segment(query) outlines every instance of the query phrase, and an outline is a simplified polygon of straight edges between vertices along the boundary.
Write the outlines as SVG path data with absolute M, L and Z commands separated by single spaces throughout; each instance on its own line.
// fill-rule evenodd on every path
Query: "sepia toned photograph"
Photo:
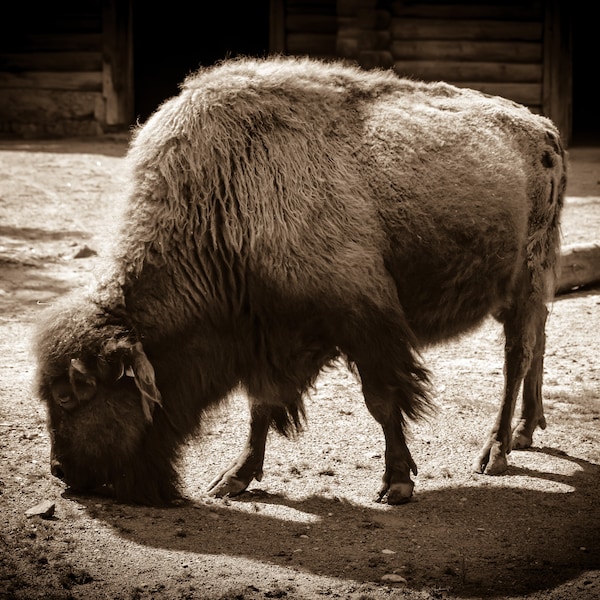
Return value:
M 277 0 L 149 3 L 138 0 L 24 0 L 3 6 L 0 32 L 0 600 L 598 600 L 600 596 L 600 135 L 595 68 L 600 59 L 593 5 L 565 0 Z

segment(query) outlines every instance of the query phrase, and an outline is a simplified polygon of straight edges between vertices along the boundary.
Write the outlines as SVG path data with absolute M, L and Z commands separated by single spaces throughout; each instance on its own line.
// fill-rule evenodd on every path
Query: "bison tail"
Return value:
M 540 159 L 541 165 L 533 184 L 532 199 L 533 203 L 529 220 L 529 228 L 527 250 L 527 264 L 532 277 L 533 289 L 546 300 L 553 298 L 559 274 L 560 263 L 559 259 L 560 247 L 560 218 L 566 190 L 567 176 L 566 154 L 557 131 L 553 129 L 546 132 L 545 144 Z

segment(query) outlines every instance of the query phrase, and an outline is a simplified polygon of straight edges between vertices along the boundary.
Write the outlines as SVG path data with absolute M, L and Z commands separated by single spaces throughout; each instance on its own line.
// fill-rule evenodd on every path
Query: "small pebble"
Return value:
M 98 254 L 95 250 L 91 248 L 86 245 L 84 245 L 81 249 L 76 252 L 73 256 L 74 259 L 88 258 L 92 256 L 96 256 Z
M 384 549 L 383 548 L 382 553 L 385 554 L 391 555 L 396 553 L 396 552 L 390 549 Z
M 49 519 L 54 515 L 55 507 L 55 503 L 48 500 L 47 501 L 43 501 L 36 505 L 28 509 L 25 513 L 28 518 L 35 516 L 39 516 L 42 518 Z

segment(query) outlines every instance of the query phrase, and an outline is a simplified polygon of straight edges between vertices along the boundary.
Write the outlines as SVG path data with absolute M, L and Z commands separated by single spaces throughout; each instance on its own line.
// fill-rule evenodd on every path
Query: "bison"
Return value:
M 505 335 L 505 385 L 499 414 L 474 464 L 477 471 L 495 475 L 505 470 L 510 449 L 530 446 L 535 427 L 545 428 L 541 394 L 547 302 L 553 293 L 559 238 L 559 218 L 566 184 L 565 153 L 553 122 L 511 101 L 439 82 L 427 83 L 335 62 L 280 57 L 230 60 L 189 75 L 176 96 L 164 102 L 134 134 L 127 155 L 129 185 L 119 235 L 99 283 L 52 308 L 36 334 L 37 392 L 47 408 L 52 472 L 78 493 L 104 490 L 123 502 L 161 505 L 181 497 L 178 461 L 183 443 L 200 430 L 204 414 L 241 385 L 250 400 L 250 432 L 240 456 L 211 483 L 210 492 L 217 496 L 241 494 L 253 479 L 261 480 L 268 429 L 288 434 L 301 430 L 304 419 L 303 397 L 324 366 L 341 357 L 357 373 L 369 412 L 381 425 L 385 438 L 385 471 L 377 499 L 400 505 L 411 498 L 417 468 L 405 441 L 405 423 L 425 413 L 433 405 L 420 349 L 474 329 L 491 313 L 503 324 Z M 511 420 L 521 385 L 523 389 L 522 411 L 513 432 Z

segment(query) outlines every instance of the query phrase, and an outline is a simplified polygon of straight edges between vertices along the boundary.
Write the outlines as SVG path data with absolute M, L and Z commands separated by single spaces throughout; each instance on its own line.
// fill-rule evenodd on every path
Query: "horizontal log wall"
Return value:
M 335 0 L 286 0 L 285 5 L 285 53 L 292 55 L 308 55 L 319 58 L 330 59 L 336 58 L 337 21 Z
M 458 86 L 475 88 L 488 93 L 506 97 L 526 105 L 540 113 L 542 108 L 543 51 L 543 5 L 541 1 L 461 3 L 447 2 L 443 0 L 408 2 L 401 0 L 389 3 L 390 21 L 390 51 L 394 68 L 399 74 L 425 80 L 443 80 Z
M 106 114 L 103 93 L 102 0 L 90 0 L 85 2 L 67 1 L 56 4 L 49 3 L 31 11 L 25 2 L 10 18 L 6 18 L 0 28 L 0 133 L 34 137 L 52 135 L 93 135 L 101 133 Z

